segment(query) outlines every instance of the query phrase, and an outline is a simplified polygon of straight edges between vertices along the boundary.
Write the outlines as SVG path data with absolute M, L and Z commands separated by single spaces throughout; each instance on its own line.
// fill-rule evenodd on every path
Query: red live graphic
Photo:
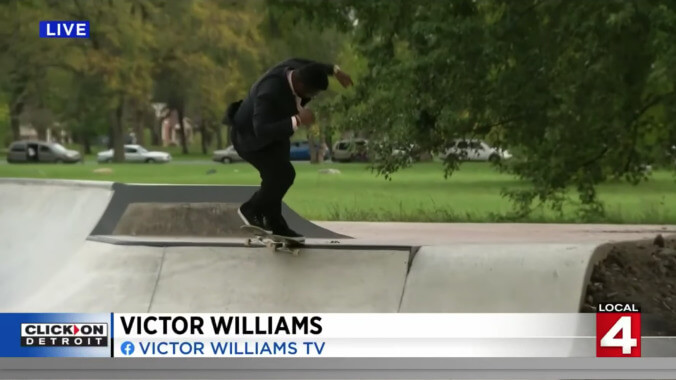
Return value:
M 596 317 L 596 357 L 641 357 L 641 329 L 640 308 L 638 304 L 632 303 L 602 303 L 598 305 Z

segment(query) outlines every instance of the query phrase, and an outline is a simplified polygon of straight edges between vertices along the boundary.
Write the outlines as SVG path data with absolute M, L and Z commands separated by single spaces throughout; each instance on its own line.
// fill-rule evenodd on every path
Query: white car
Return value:
M 244 161 L 239 155 L 233 146 L 231 145 L 224 149 L 218 150 L 213 152 L 212 160 L 216 162 L 221 162 L 225 164 L 229 164 L 235 162 Z
M 335 162 L 366 161 L 367 159 L 367 150 L 368 140 L 361 138 L 355 139 L 345 139 L 334 143 L 332 160 Z
M 162 163 L 170 162 L 172 157 L 169 153 L 156 151 L 149 151 L 140 145 L 130 144 L 124 146 L 125 162 Z M 111 149 L 98 153 L 97 160 L 100 163 L 105 163 L 112 162 L 114 153 L 112 149 Z
M 457 139 L 454 143 L 442 156 L 445 159 L 450 154 L 458 155 L 461 160 L 476 161 L 497 161 L 510 158 L 513 156 L 507 151 L 492 147 L 482 140 L 474 139 Z

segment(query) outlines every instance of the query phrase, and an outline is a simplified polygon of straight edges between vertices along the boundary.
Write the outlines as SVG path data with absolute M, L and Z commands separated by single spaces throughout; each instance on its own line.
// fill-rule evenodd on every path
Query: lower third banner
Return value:
M 120 357 L 338 357 L 553 357 L 641 356 L 640 310 L 636 307 L 609 305 L 597 314 L 559 313 L 496 313 L 474 314 L 415 313 L 255 314 L 207 313 L 163 314 L 140 313 L 136 314 L 0 314 L 0 357 Z

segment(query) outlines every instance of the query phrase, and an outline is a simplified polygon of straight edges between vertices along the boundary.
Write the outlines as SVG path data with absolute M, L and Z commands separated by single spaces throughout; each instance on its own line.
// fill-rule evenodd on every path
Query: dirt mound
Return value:
M 582 312 L 595 312 L 597 304 L 601 302 L 636 302 L 641 306 L 642 316 L 642 334 L 653 336 L 676 335 L 676 236 L 664 237 L 658 235 L 655 240 L 615 243 L 601 247 L 607 254 L 604 259 L 595 265 L 587 289 Z

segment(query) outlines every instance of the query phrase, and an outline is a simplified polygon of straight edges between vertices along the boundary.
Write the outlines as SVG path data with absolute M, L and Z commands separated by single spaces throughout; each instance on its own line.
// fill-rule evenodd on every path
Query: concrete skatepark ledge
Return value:
M 285 206 L 284 214 L 291 226 L 307 236 L 309 246 L 297 256 L 271 252 L 265 248 L 245 247 L 235 209 L 257 188 L 250 186 L 142 185 L 99 182 L 53 180 L 0 179 L 0 233 L 2 244 L 0 274 L 0 312 L 13 312 L 579 312 L 584 302 L 585 292 L 594 264 L 604 257 L 599 241 L 508 244 L 465 242 L 428 245 L 419 243 L 391 243 L 335 232 L 307 220 Z

